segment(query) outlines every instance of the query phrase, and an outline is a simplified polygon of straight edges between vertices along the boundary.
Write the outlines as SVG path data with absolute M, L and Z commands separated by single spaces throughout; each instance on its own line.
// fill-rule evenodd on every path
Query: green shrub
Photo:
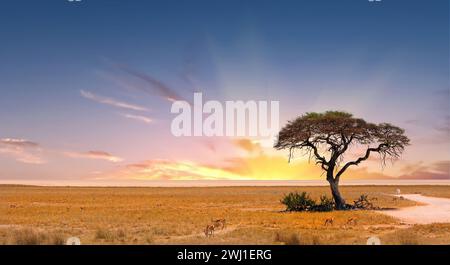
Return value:
M 293 193 L 291 192 L 284 197 L 280 202 L 286 206 L 286 211 L 320 211 L 318 212 L 332 211 L 335 205 L 333 200 L 324 195 L 320 197 L 320 201 L 318 205 L 313 199 L 311 199 L 309 194 L 305 192 L 297 193 L 298 192 Z
M 287 211 L 308 211 L 312 209 L 316 204 L 314 200 L 311 199 L 309 195 L 305 192 L 297 193 L 298 192 L 292 193 L 292 192 L 288 194 L 281 200 L 281 203 L 285 205 Z
M 316 211 L 325 212 L 329 211 L 333 211 L 333 210 L 335 206 L 333 199 L 326 197 L 328 196 L 322 195 L 320 198 L 320 203 L 313 209 Z

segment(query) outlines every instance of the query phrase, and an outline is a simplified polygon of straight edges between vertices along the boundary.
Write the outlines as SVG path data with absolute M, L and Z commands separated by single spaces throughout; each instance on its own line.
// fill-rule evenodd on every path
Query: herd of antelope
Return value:
M 211 224 L 206 225 L 206 227 L 204 231 L 206 237 L 210 237 L 214 235 L 214 231 L 220 228 L 222 231 L 225 227 L 226 221 L 225 219 L 211 219 Z
M 346 226 L 351 225 L 356 225 L 357 223 L 357 218 L 355 217 L 352 217 L 348 218 L 348 219 L 345 224 Z M 324 225 L 325 226 L 331 225 L 331 227 L 334 223 L 334 217 L 330 217 L 325 220 Z
M 204 232 L 205 236 L 208 237 L 214 236 L 214 231 L 219 229 L 223 230 L 225 228 L 226 220 L 224 219 L 211 219 L 211 223 L 206 225 Z M 357 223 L 357 218 L 355 217 L 352 217 L 348 218 L 345 224 L 345 226 L 356 225 Z M 325 226 L 329 226 L 327 225 L 333 226 L 334 222 L 334 217 L 330 217 L 325 220 L 324 225 Z

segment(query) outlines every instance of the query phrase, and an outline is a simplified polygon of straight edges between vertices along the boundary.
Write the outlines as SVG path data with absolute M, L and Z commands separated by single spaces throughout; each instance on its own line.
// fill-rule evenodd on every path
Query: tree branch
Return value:
M 379 144 L 379 146 L 375 148 L 368 148 L 366 151 L 365 155 L 362 157 L 360 157 L 354 161 L 351 161 L 345 164 L 341 170 L 339 170 L 335 177 L 335 181 L 339 181 L 340 176 L 347 170 L 347 168 L 353 165 L 357 165 L 363 161 L 367 160 L 372 152 L 380 152 L 382 148 L 387 146 L 386 142 L 381 144 Z
M 320 155 L 316 146 L 308 140 L 306 142 L 305 140 L 305 145 L 313 150 L 313 152 L 317 160 L 321 162 L 322 165 L 327 165 L 328 167 L 328 163 L 324 157 Z

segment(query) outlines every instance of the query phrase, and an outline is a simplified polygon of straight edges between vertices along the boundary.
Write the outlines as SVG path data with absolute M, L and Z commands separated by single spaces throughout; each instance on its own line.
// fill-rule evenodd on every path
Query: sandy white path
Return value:
M 411 224 L 420 224 L 443 223 L 450 223 L 450 199 L 445 198 L 429 197 L 418 194 L 405 194 L 403 195 L 398 195 L 398 197 L 402 196 L 406 199 L 422 203 L 427 205 L 401 208 L 402 209 L 378 211 L 380 212 L 399 219 L 406 223 Z

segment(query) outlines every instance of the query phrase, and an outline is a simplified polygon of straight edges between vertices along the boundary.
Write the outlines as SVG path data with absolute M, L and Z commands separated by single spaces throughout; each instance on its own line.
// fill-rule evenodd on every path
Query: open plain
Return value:
M 322 195 L 329 195 L 329 188 L 325 187 L 185 187 L 169 188 L 111 187 L 55 187 L 0 185 L 0 244 L 64 244 L 68 237 L 79 237 L 82 244 L 300 244 L 365 244 L 369 236 L 378 236 L 383 244 L 450 244 L 450 223 L 438 223 L 416 224 L 412 222 L 405 222 L 382 212 L 423 205 L 424 204 L 395 195 L 397 186 L 342 186 L 342 192 L 348 203 L 352 202 L 362 194 L 367 194 L 372 201 L 380 210 L 359 210 L 324 212 L 285 212 L 285 206 L 279 202 L 285 193 L 299 191 L 307 191 L 316 200 Z M 401 194 L 419 194 L 430 197 L 450 198 L 450 186 L 422 186 L 401 186 Z M 207 237 L 204 232 L 205 227 L 218 219 L 225 219 L 225 226 L 217 227 L 212 235 Z M 332 223 L 326 223 L 326 219 L 333 219 Z

